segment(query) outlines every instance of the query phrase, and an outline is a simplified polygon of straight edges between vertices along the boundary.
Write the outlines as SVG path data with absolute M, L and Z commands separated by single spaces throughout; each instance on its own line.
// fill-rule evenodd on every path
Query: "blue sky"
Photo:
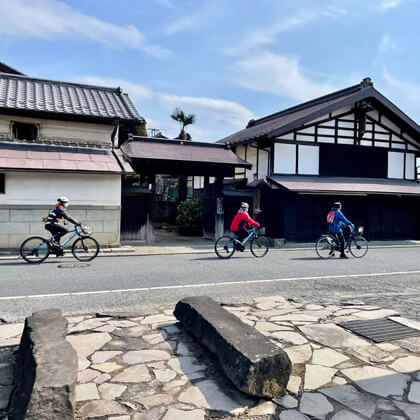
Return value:
M 180 128 L 168 117 L 176 106 L 197 116 L 196 124 L 189 130 L 195 140 L 215 141 L 244 127 L 249 119 L 264 116 L 301 102 L 359 82 L 365 77 L 371 77 L 375 86 L 413 119 L 420 123 L 420 47 L 419 24 L 420 0 L 136 0 L 66 0 L 0 0 L 0 60 L 32 76 L 121 87 L 130 94 L 140 113 L 148 122 L 148 128 L 160 128 L 167 136 L 176 136 Z

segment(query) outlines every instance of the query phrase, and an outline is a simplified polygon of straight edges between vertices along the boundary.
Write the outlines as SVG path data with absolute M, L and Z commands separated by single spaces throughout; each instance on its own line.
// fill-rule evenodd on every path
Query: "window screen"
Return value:
M 21 123 L 15 122 L 13 125 L 13 132 L 14 138 L 21 140 L 36 140 L 37 138 L 37 126 L 34 124 Z

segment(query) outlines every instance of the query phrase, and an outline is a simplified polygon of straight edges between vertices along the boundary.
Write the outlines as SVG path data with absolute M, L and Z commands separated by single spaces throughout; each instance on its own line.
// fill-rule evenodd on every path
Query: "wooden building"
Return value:
M 344 214 L 356 224 L 365 226 L 367 239 L 381 240 L 420 239 L 420 126 L 374 88 L 370 79 L 366 78 L 361 83 L 259 119 L 249 121 L 246 128 L 219 141 L 230 146 L 239 157 L 253 164 L 252 170 L 236 169 L 235 179 L 243 181 L 242 193 L 252 193 L 254 209 L 270 236 L 295 241 L 312 241 L 327 229 L 326 215 L 334 201 L 342 201 Z
M 144 119 L 140 116 L 127 95 L 120 89 L 41 79 L 25 76 L 0 62 L 0 248 L 18 248 L 23 240 L 32 235 L 47 235 L 42 219 L 55 204 L 58 196 L 67 196 L 70 200 L 69 212 L 82 222 L 93 227 L 95 236 L 102 245 L 114 245 L 120 242 L 121 192 L 121 178 L 123 174 L 135 173 L 118 148 L 119 142 L 124 140 L 124 133 L 135 132 L 136 127 L 144 125 Z

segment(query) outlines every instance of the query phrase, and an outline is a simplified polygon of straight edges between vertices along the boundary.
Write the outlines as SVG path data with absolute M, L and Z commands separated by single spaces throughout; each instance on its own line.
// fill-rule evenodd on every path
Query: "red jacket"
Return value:
M 260 226 L 259 223 L 252 219 L 247 212 L 241 211 L 235 215 L 235 216 L 231 224 L 230 230 L 234 232 L 237 231 L 244 229 L 249 225 L 254 226 Z

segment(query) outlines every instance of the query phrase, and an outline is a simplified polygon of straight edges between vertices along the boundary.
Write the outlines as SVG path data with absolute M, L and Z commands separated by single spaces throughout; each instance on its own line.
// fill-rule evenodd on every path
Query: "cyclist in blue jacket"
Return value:
M 330 212 L 328 213 L 327 220 L 329 224 L 329 233 L 337 237 L 340 244 L 340 258 L 349 258 L 345 255 L 344 250 L 345 242 L 342 227 L 345 226 L 349 226 L 354 229 L 353 223 L 347 219 L 344 215 L 341 210 L 342 206 L 340 202 L 335 202 Z

